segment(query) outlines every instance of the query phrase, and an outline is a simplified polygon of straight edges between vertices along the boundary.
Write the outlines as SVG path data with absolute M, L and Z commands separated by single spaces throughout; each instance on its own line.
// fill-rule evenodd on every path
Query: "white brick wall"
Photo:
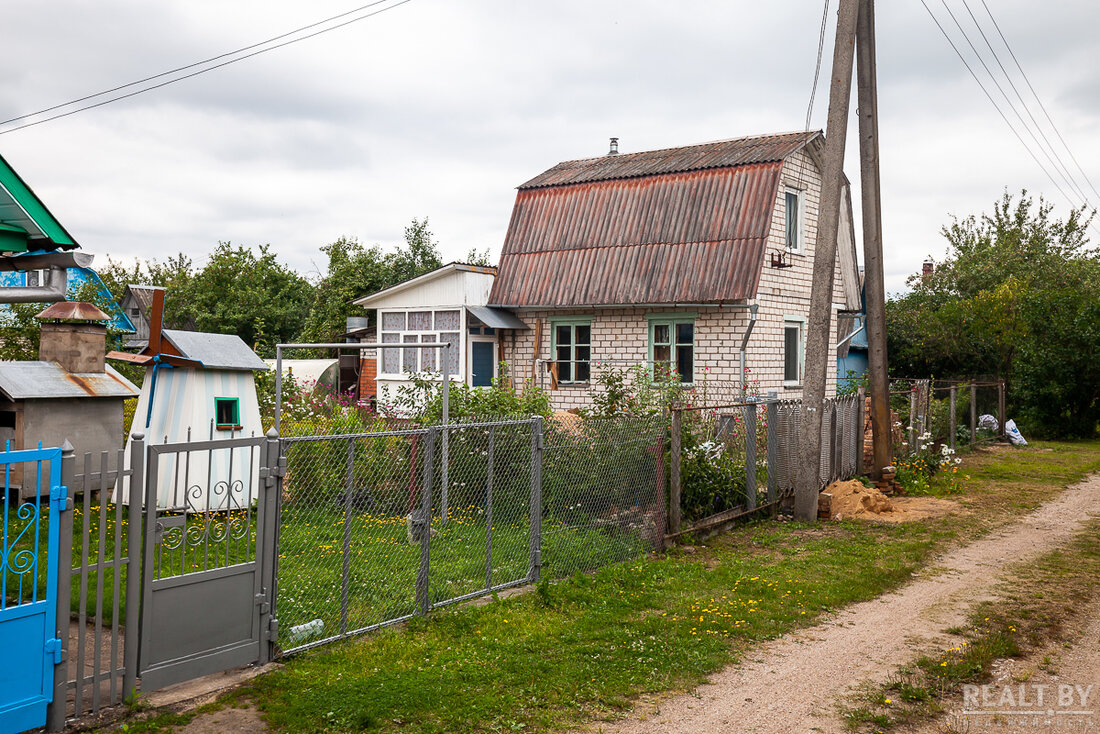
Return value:
M 758 320 L 748 344 L 746 363 L 752 388 L 763 394 L 775 390 L 781 398 L 801 398 L 801 388 L 786 388 L 783 384 L 784 316 L 808 317 L 821 179 L 817 167 L 807 155 L 799 151 L 784 163 L 758 290 Z M 534 354 L 535 329 L 513 332 L 503 338 L 504 357 L 512 366 L 512 376 L 520 381 L 530 379 L 532 359 L 551 360 L 551 318 L 586 316 L 592 317 L 592 363 L 606 360 L 618 366 L 645 363 L 648 351 L 648 314 L 685 312 L 696 313 L 695 378 L 697 385 L 705 381 L 721 383 L 726 390 L 739 382 L 739 347 L 750 317 L 745 309 L 706 307 L 677 309 L 659 308 L 541 309 L 519 309 L 516 314 L 533 328 L 541 318 L 541 345 L 538 355 Z M 803 191 L 804 242 L 802 252 L 786 256 L 794 267 L 779 269 L 770 267 L 771 253 L 785 249 L 785 193 L 788 186 Z M 587 405 L 587 385 L 562 385 L 550 394 L 554 409 L 561 410 Z M 835 393 L 837 328 L 834 310 L 830 341 L 827 394 Z M 833 303 L 844 303 L 839 260 L 835 274 Z M 535 380 L 548 389 L 550 379 L 542 372 Z

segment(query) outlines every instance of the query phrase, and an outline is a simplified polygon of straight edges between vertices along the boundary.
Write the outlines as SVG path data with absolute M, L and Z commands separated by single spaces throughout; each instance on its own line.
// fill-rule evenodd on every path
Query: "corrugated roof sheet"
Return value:
M 750 298 L 756 294 L 780 178 L 781 161 L 705 170 L 519 190 L 489 303 L 502 306 L 586 306 L 599 305 L 730 302 Z
M 818 131 L 799 132 L 753 136 L 683 147 L 605 156 L 563 162 L 521 185 L 522 189 L 629 178 L 781 161 L 820 135 Z
M 0 389 L 10 400 L 63 398 L 112 397 L 129 398 L 139 396 L 138 388 L 108 365 L 103 373 L 70 373 L 56 363 L 40 361 L 20 361 L 16 362 L 0 362 Z
M 235 334 L 219 334 L 165 329 L 161 334 L 179 351 L 181 356 L 201 362 L 205 368 L 248 371 L 267 371 L 269 367 Z

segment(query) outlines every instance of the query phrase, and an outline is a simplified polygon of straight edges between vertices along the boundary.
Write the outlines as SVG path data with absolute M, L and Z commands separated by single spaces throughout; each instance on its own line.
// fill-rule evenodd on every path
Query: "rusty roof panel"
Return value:
M 572 306 L 726 302 L 755 297 L 780 176 L 782 161 L 719 168 L 519 190 L 489 303 L 510 306 Z
M 562 162 L 518 187 L 524 189 L 660 175 L 677 172 L 695 171 L 753 164 L 780 162 L 821 135 L 818 130 L 792 133 L 754 136 L 684 147 L 606 156 Z
M 102 321 L 110 321 L 111 317 L 91 303 L 83 302 L 69 302 L 65 301 L 53 304 L 37 314 L 36 318 L 42 320 Z
M 101 398 L 130 398 L 139 396 L 139 389 L 108 365 L 103 373 L 70 373 L 55 362 L 31 361 L 0 362 L 0 390 L 9 400 L 76 398 L 94 397 Z

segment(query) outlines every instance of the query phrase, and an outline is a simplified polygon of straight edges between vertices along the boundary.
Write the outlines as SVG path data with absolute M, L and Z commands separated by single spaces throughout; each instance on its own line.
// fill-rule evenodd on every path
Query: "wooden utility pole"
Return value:
M 795 484 L 794 518 L 805 521 L 816 521 L 820 480 L 822 412 L 830 353 L 831 313 L 845 146 L 855 49 L 856 24 L 861 0 L 840 0 L 834 48 L 818 222 L 806 342 L 803 398 L 798 443 L 798 471 Z
M 857 78 L 864 258 L 865 323 L 869 349 L 869 393 L 871 397 L 871 415 L 873 442 L 873 464 L 870 468 L 871 478 L 881 479 L 882 469 L 892 464 L 892 452 L 885 322 L 885 300 L 883 267 L 877 100 L 877 84 L 874 9 L 873 0 L 861 0 L 857 28 Z

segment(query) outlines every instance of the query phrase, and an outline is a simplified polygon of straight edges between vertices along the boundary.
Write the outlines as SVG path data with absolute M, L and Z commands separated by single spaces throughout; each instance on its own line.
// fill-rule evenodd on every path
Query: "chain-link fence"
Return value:
M 281 439 L 285 460 L 279 529 L 276 610 L 284 653 L 364 632 L 446 605 L 539 579 L 542 574 L 558 576 L 631 558 L 660 547 L 664 529 L 664 425 L 660 419 L 587 420 L 562 423 L 532 419 L 454 424 L 409 430 L 329 436 L 300 436 Z
M 548 420 L 542 470 L 543 504 L 541 558 L 544 574 L 560 576 L 636 557 L 660 548 L 665 530 L 665 422 L 662 416 L 644 418 L 628 417 L 589 420 L 564 423 Z

